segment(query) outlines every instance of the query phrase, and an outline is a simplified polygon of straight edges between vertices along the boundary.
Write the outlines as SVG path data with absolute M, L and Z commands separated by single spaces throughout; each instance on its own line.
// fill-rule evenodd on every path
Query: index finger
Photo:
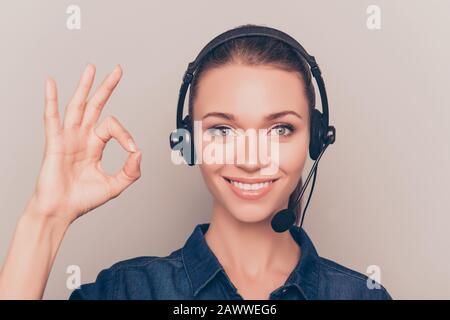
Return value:
M 92 156 L 97 159 L 101 159 L 101 155 L 108 141 L 113 138 L 117 140 L 122 147 L 129 152 L 136 153 L 138 149 L 134 140 L 130 133 L 125 128 L 114 116 L 107 116 L 93 131 L 98 138 L 93 146 L 92 151 Z

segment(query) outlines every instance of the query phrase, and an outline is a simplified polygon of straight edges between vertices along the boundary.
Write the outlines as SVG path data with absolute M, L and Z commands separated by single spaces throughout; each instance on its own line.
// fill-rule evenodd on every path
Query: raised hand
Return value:
M 60 218 L 70 224 L 78 217 L 116 197 L 141 176 L 140 167 L 141 152 L 137 148 L 131 135 L 119 122 L 115 117 L 109 116 L 97 125 L 101 112 L 121 77 L 122 73 L 120 66 L 116 66 L 112 73 L 106 77 L 96 92 L 88 99 L 95 75 L 95 66 L 88 64 L 82 75 L 77 88 L 65 111 L 64 123 L 61 124 L 58 108 L 57 90 L 55 81 L 49 77 L 46 83 L 44 122 L 45 126 L 45 149 L 41 169 L 34 193 L 30 201 L 34 209 L 34 214 L 54 216 Z M 101 166 L 102 153 L 107 143 L 111 138 L 115 138 L 123 148 L 130 153 L 124 165 L 119 172 L 112 176 L 108 175 Z

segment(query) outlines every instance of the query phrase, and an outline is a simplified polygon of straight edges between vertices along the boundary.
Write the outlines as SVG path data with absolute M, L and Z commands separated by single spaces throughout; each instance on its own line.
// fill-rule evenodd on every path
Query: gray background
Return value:
M 45 299 L 66 299 L 71 291 L 66 288 L 66 266 L 74 264 L 81 267 L 83 283 L 93 281 L 100 270 L 120 260 L 142 255 L 165 255 L 182 246 L 196 224 L 209 221 L 211 198 L 197 169 L 172 165 L 167 135 L 174 127 L 176 102 L 182 75 L 187 65 L 210 39 L 227 29 L 246 23 L 261 24 L 281 29 L 299 40 L 318 60 L 327 86 L 331 108 L 331 123 L 337 127 L 337 142 L 322 156 L 313 197 L 309 207 L 305 226 L 321 255 L 364 273 L 370 264 L 381 267 L 381 280 L 394 298 L 450 298 L 450 258 L 448 253 L 450 213 L 448 198 L 450 153 L 448 121 L 450 114 L 447 96 L 449 87 L 449 1 L 229 1 L 74 1 L 4 1 L 0 11 L 0 111 L 0 150 L 0 259 L 4 258 L 18 218 L 34 188 L 42 157 L 44 140 L 43 115 L 44 81 L 49 74 L 58 82 L 61 113 L 71 95 L 86 63 L 91 62 L 97 65 L 97 85 L 118 62 L 123 66 L 124 76 L 101 116 L 114 115 L 131 131 L 143 153 L 142 178 L 120 196 L 78 220 L 71 226 L 62 244 L 46 290 Z M 120 167 L 127 155 L 114 140 L 107 147 L 103 165 L 111 174 Z M 81 30 L 71 31 L 66 28 L 66 9 L 71 3 L 81 6 Z M 366 9 L 371 3 L 381 7 L 381 30 L 368 30 Z M 304 177 L 313 162 L 308 159 Z

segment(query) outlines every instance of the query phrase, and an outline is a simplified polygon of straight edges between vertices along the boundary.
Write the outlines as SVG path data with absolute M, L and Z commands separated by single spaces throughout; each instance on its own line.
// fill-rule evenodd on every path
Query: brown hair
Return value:
M 312 110 L 315 106 L 315 92 L 310 71 L 307 62 L 296 53 L 290 46 L 279 40 L 270 37 L 262 36 L 249 36 L 232 39 L 218 46 L 205 56 L 199 65 L 191 83 L 189 93 L 189 113 L 193 119 L 193 107 L 197 92 L 199 83 L 202 76 L 207 70 L 229 64 L 238 63 L 246 65 L 270 65 L 288 71 L 298 72 L 304 84 L 304 88 L 309 107 L 309 113 L 308 118 L 311 119 Z M 303 179 L 301 178 L 289 198 L 289 204 L 293 203 L 298 196 L 303 185 Z M 295 210 L 296 215 L 296 219 L 295 223 L 298 224 L 301 215 L 302 207 L 301 201 Z M 256 26 L 251 23 L 244 26 Z

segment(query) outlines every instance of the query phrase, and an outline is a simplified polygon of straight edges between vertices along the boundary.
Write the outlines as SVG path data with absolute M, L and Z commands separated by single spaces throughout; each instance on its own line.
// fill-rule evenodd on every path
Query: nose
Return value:
M 251 173 L 256 172 L 270 165 L 270 160 L 268 156 L 268 147 L 269 141 L 266 136 L 265 138 L 260 136 L 253 130 L 247 130 L 246 134 L 238 136 L 236 145 L 237 151 L 235 155 L 235 166 L 247 172 Z

